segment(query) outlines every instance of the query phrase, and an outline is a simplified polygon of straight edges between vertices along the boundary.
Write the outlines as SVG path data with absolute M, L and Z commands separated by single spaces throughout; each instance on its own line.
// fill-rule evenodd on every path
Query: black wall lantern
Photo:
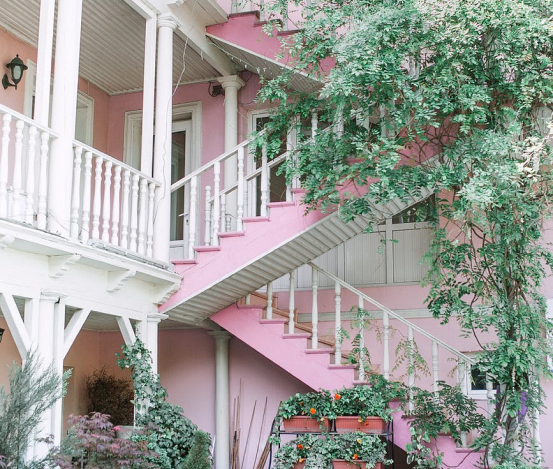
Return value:
M 10 69 L 11 77 L 13 83 L 10 83 L 8 75 L 4 74 L 2 81 L 2 84 L 5 90 L 10 86 L 14 86 L 17 91 L 17 84 L 21 81 L 23 76 L 23 72 L 28 69 L 28 68 L 19 57 L 18 53 L 10 63 L 6 64 L 6 67 Z
M 5 330 L 1 328 L 0 329 L 0 343 L 2 340 L 2 338 Z

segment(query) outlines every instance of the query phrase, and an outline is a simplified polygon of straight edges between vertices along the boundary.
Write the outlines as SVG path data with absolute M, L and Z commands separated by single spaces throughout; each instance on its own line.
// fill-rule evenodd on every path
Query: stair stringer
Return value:
M 284 324 L 264 324 L 260 323 L 262 308 L 243 308 L 232 305 L 213 315 L 210 319 L 258 352 L 295 377 L 315 390 L 320 388 L 329 389 L 336 389 L 346 386 L 352 386 L 354 379 L 354 369 L 331 369 L 328 355 L 317 356 L 304 353 L 307 349 L 307 339 L 285 339 Z
M 242 306 L 232 305 L 211 316 L 211 320 L 303 383 L 315 390 L 322 389 L 337 390 L 343 387 L 350 387 L 354 385 L 354 370 L 347 368 L 341 369 L 331 368 L 329 358 L 327 354 L 315 355 L 306 353 L 307 347 L 307 340 L 302 333 L 297 339 L 289 339 L 284 332 L 284 321 L 278 321 L 262 323 L 260 319 L 263 311 L 262 307 L 254 306 Z M 478 462 L 483 453 L 473 453 L 466 449 L 457 448 L 453 439 L 445 434 L 438 437 L 438 449 L 444 454 L 443 463 L 444 467 L 454 467 L 458 469 L 472 469 L 478 466 Z M 404 417 L 403 412 L 398 411 L 393 414 L 394 424 L 394 444 L 405 450 L 411 439 L 408 422 Z M 397 407 L 397 403 L 392 403 L 392 407 Z

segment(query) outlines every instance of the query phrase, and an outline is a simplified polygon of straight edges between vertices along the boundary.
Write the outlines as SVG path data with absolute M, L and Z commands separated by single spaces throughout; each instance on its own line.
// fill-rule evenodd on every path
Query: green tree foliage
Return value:
M 46 411 L 63 395 L 66 376 L 62 377 L 51 367 L 45 368 L 34 352 L 29 352 L 26 357 L 22 366 L 16 363 L 12 365 L 9 377 L 9 393 L 4 387 L 0 387 L 0 467 L 24 469 L 25 468 L 43 468 L 46 461 L 25 461 L 26 452 L 33 442 L 33 434 L 40 424 Z
M 179 469 L 211 469 L 213 466 L 209 449 L 211 442 L 209 434 L 201 431 L 197 431 L 194 436 L 193 445 L 187 457 L 179 467 Z
M 546 305 L 540 289 L 553 259 L 541 240 L 544 220 L 550 217 L 553 184 L 552 151 L 545 138 L 553 99 L 553 6 L 549 0 L 322 0 L 303 5 L 303 17 L 296 26 L 300 31 L 283 39 L 283 49 L 293 70 L 265 84 L 258 98 L 276 106 L 278 111 L 257 144 L 269 142 L 269 152 L 276 153 L 282 132 L 288 130 L 291 122 L 307 121 L 318 111 L 320 124 L 314 138 L 301 138 L 287 169 L 288 176 L 298 175 L 307 191 L 305 200 L 309 207 L 326 209 L 338 205 L 345 219 L 368 215 L 377 224 L 386 216 L 373 207 L 397 198 L 408 203 L 431 192 L 436 200 L 430 221 L 434 223 L 436 235 L 427 259 L 430 264 L 428 306 L 444 322 L 455 316 L 465 332 L 479 339 L 483 351 L 478 367 L 501 384 L 495 412 L 475 446 L 488 450 L 482 464 L 518 461 L 523 464 L 539 461 L 531 436 L 532 421 L 543 406 L 543 390 L 538 377 L 549 377 L 546 358 L 550 350 L 545 338 L 551 327 L 545 316 Z M 310 92 L 295 92 L 290 84 L 293 73 L 304 72 L 320 83 Z M 273 19 L 282 14 L 285 2 L 277 0 L 269 7 Z M 497 340 L 488 343 L 482 332 L 496 332 Z M 270 22 L 268 30 L 279 24 Z

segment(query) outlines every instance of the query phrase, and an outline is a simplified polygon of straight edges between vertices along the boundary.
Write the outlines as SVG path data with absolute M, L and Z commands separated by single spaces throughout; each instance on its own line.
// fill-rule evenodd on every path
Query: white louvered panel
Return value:
M 421 280 L 427 272 L 428 268 L 425 264 L 421 262 L 421 257 L 428 251 L 433 235 L 433 231 L 429 229 L 416 229 L 412 230 L 393 231 L 393 237 L 398 243 L 393 243 L 392 247 L 394 254 L 394 283 L 413 282 Z
M 343 274 L 344 262 L 344 247 L 340 245 L 315 259 L 313 262 L 318 266 L 327 271 L 335 275 L 341 277 Z M 297 282 L 297 287 L 300 289 L 310 289 L 312 285 L 312 271 L 311 267 L 304 265 L 298 269 Z M 319 288 L 334 287 L 334 282 L 330 279 L 323 275 L 321 275 L 319 279 Z
M 290 275 L 286 274 L 273 282 L 273 291 L 287 291 L 289 287 L 289 276 Z
M 345 243 L 345 281 L 353 285 L 361 285 L 382 284 L 386 283 L 386 259 L 385 254 L 386 246 L 380 241 L 383 239 L 384 233 L 378 233 L 361 234 L 351 239 Z

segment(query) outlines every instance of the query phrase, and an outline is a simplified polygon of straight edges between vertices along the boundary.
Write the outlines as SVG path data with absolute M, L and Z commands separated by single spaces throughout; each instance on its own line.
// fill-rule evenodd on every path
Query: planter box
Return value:
M 295 416 L 288 419 L 283 419 L 284 429 L 285 432 L 328 432 L 330 429 L 330 421 L 325 418 L 323 422 L 311 418 L 307 416 Z
M 304 469 L 305 465 L 305 461 L 301 462 L 297 462 L 293 465 L 293 469 Z
M 360 468 L 365 469 L 372 469 L 367 467 L 366 463 L 362 461 L 355 462 L 351 462 L 343 460 L 333 460 L 332 463 L 334 469 L 356 469 Z M 379 461 L 374 467 L 374 469 L 383 469 L 383 463 Z
M 378 434 L 386 432 L 387 426 L 386 422 L 381 417 L 368 417 L 363 421 L 359 422 L 359 416 L 337 416 L 335 422 L 335 428 L 337 433 L 345 433 L 355 431 Z

